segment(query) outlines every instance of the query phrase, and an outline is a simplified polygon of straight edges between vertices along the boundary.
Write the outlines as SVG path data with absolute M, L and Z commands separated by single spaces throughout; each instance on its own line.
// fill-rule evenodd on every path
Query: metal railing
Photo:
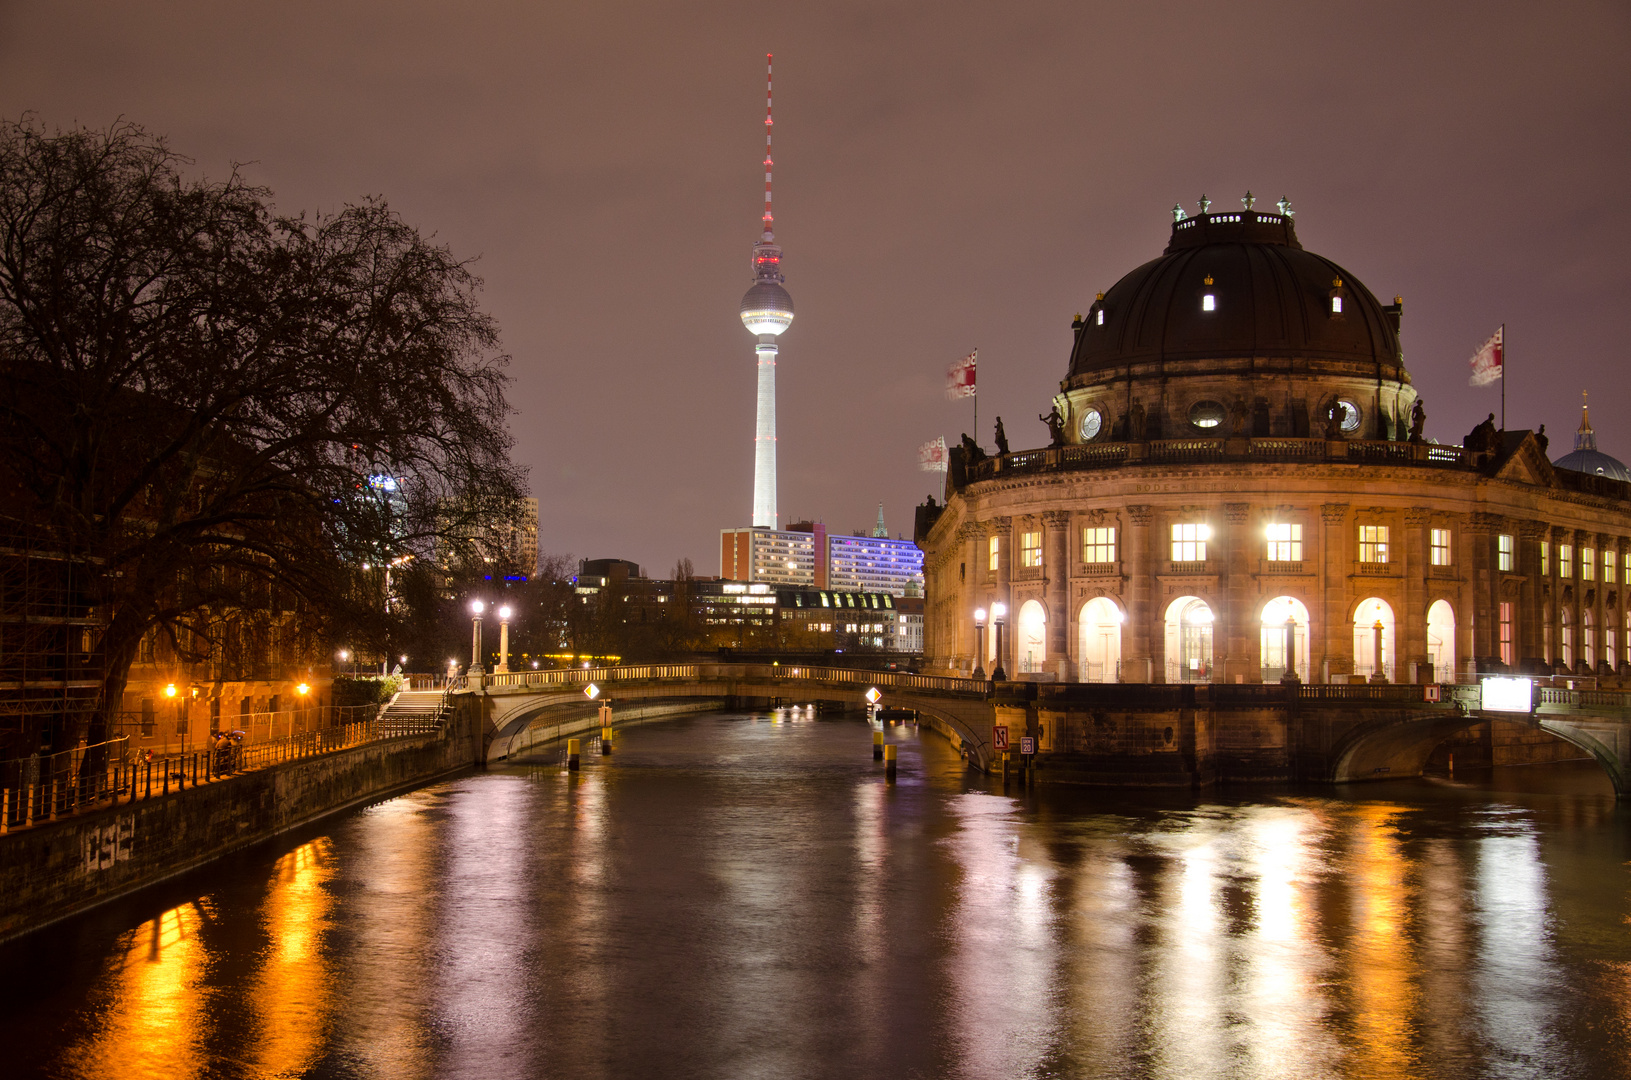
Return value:
M 371 743 L 438 732 L 442 726 L 436 719 L 406 726 L 399 722 L 388 727 L 381 723 L 379 706 L 358 706 L 335 711 L 358 718 L 280 737 L 166 755 L 132 749 L 128 736 L 59 753 L 0 762 L 0 834 L 82 811 L 165 796 L 171 791 L 223 781 L 235 775 Z M 98 749 L 106 750 L 101 767 L 88 767 L 87 754 Z
M 1162 464 L 1228 461 L 1311 461 L 1380 463 L 1463 470 L 1475 468 L 1479 454 L 1458 446 L 1381 440 L 1337 440 L 1275 436 L 1250 438 L 1178 438 L 1135 443 L 1097 443 L 1021 451 L 986 458 L 967 468 L 968 481 L 987 480 L 999 475 L 1116 467 L 1139 462 Z

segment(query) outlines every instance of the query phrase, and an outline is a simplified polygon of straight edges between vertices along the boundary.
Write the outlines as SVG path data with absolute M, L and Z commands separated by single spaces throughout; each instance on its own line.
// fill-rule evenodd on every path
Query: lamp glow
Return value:
M 296 690 L 297 694 L 301 696 L 307 696 L 312 688 L 306 683 L 303 682 L 297 685 Z
M 479 600 L 473 600 L 470 605 L 470 609 L 473 614 L 479 616 L 485 611 L 485 605 L 483 601 Z
M 999 602 L 992 605 L 991 615 L 994 620 L 1002 620 L 1007 615 L 1007 609 L 1005 604 Z
M 506 620 L 510 618 L 513 610 L 507 605 L 499 608 L 497 613 L 500 618 Z
M 988 612 L 983 608 L 977 608 L 974 613 L 974 617 L 977 624 L 982 625 L 986 622 Z
M 169 683 L 164 689 L 165 696 L 171 698 L 176 697 L 178 692 L 177 687 L 174 683 Z

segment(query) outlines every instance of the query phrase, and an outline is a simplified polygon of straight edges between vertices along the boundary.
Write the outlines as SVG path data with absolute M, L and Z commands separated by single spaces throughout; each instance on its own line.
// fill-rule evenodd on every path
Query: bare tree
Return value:
M 277 216 L 266 192 L 233 175 L 219 182 L 186 178 L 182 159 L 159 138 L 131 125 L 53 133 L 28 120 L 0 123 L 0 359 L 9 392 L 0 399 L 0 479 L 16 488 L 10 525 L 53 543 L 90 569 L 87 597 L 100 614 L 105 665 L 100 708 L 87 730 L 46 733 L 100 741 L 143 635 L 161 631 L 184 649 L 206 647 L 222 611 L 279 596 L 313 616 L 362 623 L 390 616 L 369 598 L 362 568 L 431 560 L 438 540 L 459 544 L 471 521 L 515 512 L 524 477 L 508 458 L 504 364 L 495 323 L 477 304 L 478 281 L 467 264 L 425 238 L 377 199 L 315 217 Z

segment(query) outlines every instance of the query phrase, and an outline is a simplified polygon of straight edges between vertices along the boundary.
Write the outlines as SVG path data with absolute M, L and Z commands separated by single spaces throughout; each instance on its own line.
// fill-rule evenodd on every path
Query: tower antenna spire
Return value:
M 773 54 L 767 53 L 767 89 L 765 125 L 766 129 L 766 152 L 764 161 L 765 175 L 765 206 L 763 216 L 764 236 L 766 240 L 773 239 L 772 179 L 773 163 L 772 146 L 773 122 Z

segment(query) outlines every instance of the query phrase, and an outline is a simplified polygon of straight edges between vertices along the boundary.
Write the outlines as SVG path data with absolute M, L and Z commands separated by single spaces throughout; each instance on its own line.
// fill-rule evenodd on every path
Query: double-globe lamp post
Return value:
M 482 636 L 482 615 L 485 610 L 485 603 L 478 599 L 470 602 L 470 610 L 473 617 L 472 658 L 468 673 L 472 675 L 483 675 L 483 668 L 481 662 Z

